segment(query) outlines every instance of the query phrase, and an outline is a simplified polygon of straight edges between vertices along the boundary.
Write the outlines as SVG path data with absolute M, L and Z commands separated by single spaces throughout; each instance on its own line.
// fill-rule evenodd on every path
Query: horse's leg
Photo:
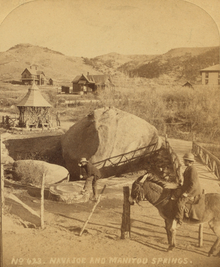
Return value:
M 172 250 L 175 246 L 176 248 L 176 229 L 171 228 L 171 236 Z
M 172 228 L 172 225 L 173 221 L 171 220 L 165 220 L 165 226 L 167 234 L 168 241 L 169 247 L 168 246 L 168 251 L 172 251 L 176 245 L 176 230 Z
M 208 254 L 209 257 L 213 255 L 213 254 L 216 250 L 218 246 L 220 243 L 220 223 L 219 219 L 217 222 L 215 219 L 212 219 L 209 223 L 210 228 L 212 229 L 215 234 L 216 234 L 217 238 L 210 250 Z
M 168 243 L 169 247 L 171 244 L 171 234 L 169 226 L 169 221 L 167 220 L 165 220 L 165 227 L 167 235 Z

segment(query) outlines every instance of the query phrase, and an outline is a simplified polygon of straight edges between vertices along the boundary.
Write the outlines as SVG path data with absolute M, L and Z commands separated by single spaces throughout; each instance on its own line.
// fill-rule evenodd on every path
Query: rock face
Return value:
M 32 137 L 31 135 L 17 138 L 10 136 L 4 141 L 4 144 L 7 149 L 8 153 L 14 160 L 29 159 L 46 161 L 55 164 L 63 166 L 63 162 L 61 144 L 61 134 L 54 133 L 54 135 L 42 136 L 38 136 Z
M 2 156 L 1 154 L 2 160 L 2 164 L 6 165 L 11 164 L 15 163 L 14 162 L 14 159 L 13 158 L 9 156 L 9 153 L 4 143 L 2 141 Z
M 21 181 L 25 184 L 31 184 L 37 186 L 41 186 L 42 178 L 44 172 L 45 174 L 45 186 L 47 187 L 52 184 L 59 182 L 63 180 L 67 180 L 69 177 L 69 173 L 67 169 L 61 166 L 55 164 L 51 164 L 44 161 L 34 160 L 19 160 L 14 162 L 13 167 L 13 179 Z
M 65 166 L 69 171 L 71 176 L 71 180 L 78 179 L 79 177 L 79 171 L 78 162 L 81 157 L 85 157 L 94 163 L 138 149 L 149 145 L 153 143 L 157 143 L 155 148 L 159 149 L 161 145 L 161 141 L 156 128 L 144 120 L 136 116 L 115 108 L 102 108 L 96 110 L 75 124 L 63 135 L 61 140 L 63 157 L 65 161 Z M 97 164 L 96 166 L 101 169 L 102 175 L 106 177 L 109 175 L 102 172 L 103 164 Z M 147 149 L 145 150 L 141 150 L 135 154 L 137 156 L 146 153 Z M 116 164 L 119 159 L 117 158 L 110 160 Z M 110 162 L 106 162 L 105 167 L 112 164 Z M 132 157 L 132 155 L 128 155 L 128 157 Z
M 51 185 L 49 189 L 50 193 L 50 199 L 57 201 L 64 202 L 68 204 L 77 203 L 88 202 L 90 196 L 90 192 L 86 192 L 86 193 L 82 195 L 81 192 L 83 188 L 83 186 L 75 183 L 77 183 L 76 181 L 74 182 L 63 183 L 59 184 Z

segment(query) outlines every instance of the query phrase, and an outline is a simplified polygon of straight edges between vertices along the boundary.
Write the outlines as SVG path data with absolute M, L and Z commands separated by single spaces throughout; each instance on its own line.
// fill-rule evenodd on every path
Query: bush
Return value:
M 150 89 L 141 92 L 137 92 L 121 93 L 112 89 L 107 91 L 103 91 L 101 95 L 99 96 L 101 101 L 102 106 L 113 106 L 117 108 L 125 111 L 135 115 L 147 121 L 153 125 L 158 129 L 160 133 L 164 133 L 165 129 L 164 117 L 165 111 L 165 105 L 163 101 L 161 93 L 154 89 Z
M 179 86 L 173 87 L 159 87 L 155 88 L 151 88 L 149 87 L 144 90 L 124 92 L 124 93 L 114 90 L 106 90 L 101 93 L 99 97 L 101 101 L 101 106 L 115 106 L 115 107 L 133 114 L 144 119 L 153 125 L 158 129 L 160 134 L 165 134 L 166 128 L 170 136 L 185 139 L 192 138 L 192 131 L 202 138 L 218 139 L 220 135 L 220 104 L 220 89 L 206 86 L 199 86 L 194 89 Z

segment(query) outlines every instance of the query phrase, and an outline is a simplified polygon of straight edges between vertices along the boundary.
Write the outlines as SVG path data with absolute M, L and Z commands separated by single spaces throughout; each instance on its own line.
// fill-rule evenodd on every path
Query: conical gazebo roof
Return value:
M 35 83 L 35 81 L 29 89 L 28 88 L 28 92 L 25 96 L 17 105 L 17 107 L 51 107 L 51 103 L 50 105 L 41 94 L 40 90 L 39 89 Z

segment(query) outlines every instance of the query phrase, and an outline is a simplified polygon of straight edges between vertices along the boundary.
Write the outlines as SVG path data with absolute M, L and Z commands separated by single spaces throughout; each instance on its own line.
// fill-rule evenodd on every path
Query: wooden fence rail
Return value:
M 219 180 L 220 178 L 220 160 L 211 153 L 206 149 L 197 143 L 193 141 L 192 147 L 192 151 L 194 154 L 199 156 L 202 162 L 206 165 L 207 165 L 210 170 L 210 171 L 214 173 Z
M 113 167 L 119 166 L 123 164 L 126 164 L 135 160 L 139 158 L 143 158 L 150 155 L 152 153 L 156 151 L 157 146 L 157 142 L 147 146 L 139 148 L 140 149 L 133 150 L 126 153 L 120 154 L 116 156 L 111 157 L 98 162 L 93 163 L 93 165 L 97 165 L 96 166 L 101 164 L 102 165 L 98 167 L 100 168 L 103 168 L 107 166 L 115 166 Z M 140 152 L 142 152 L 141 154 L 140 156 Z
M 3 267 L 3 230 L 2 219 L 3 215 L 4 197 L 4 180 L 3 171 L 2 154 L 2 145 L 1 134 L 0 136 L 0 267 Z
M 174 151 L 169 142 L 167 139 L 167 136 L 165 136 L 165 145 L 168 150 L 168 151 L 170 155 L 173 168 L 175 176 L 176 176 L 176 181 L 179 183 L 181 180 L 182 182 L 181 169 L 182 164 L 181 164 L 179 159 L 177 155 Z

